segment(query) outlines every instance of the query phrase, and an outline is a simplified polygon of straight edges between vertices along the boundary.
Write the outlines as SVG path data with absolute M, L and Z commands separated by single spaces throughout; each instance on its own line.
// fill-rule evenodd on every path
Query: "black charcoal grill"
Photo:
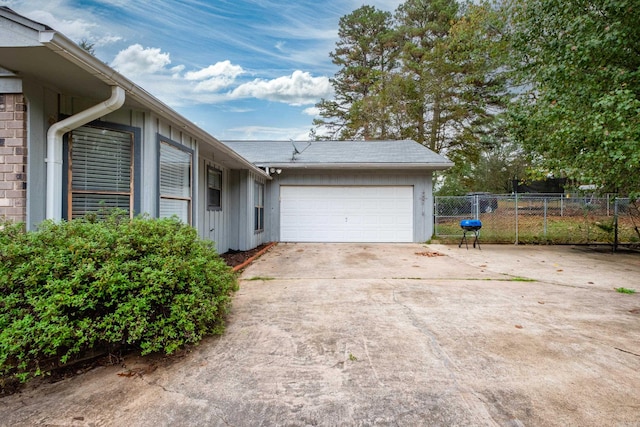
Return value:
M 482 225 L 481 221 L 476 219 L 466 219 L 460 221 L 460 226 L 463 230 L 463 236 L 459 245 L 459 249 L 464 241 L 467 249 L 468 249 L 467 235 L 466 237 L 467 232 L 471 232 L 474 234 L 475 238 L 473 242 L 473 247 L 475 248 L 477 243 L 478 249 L 480 249 L 479 236 L 479 230 L 481 229 Z

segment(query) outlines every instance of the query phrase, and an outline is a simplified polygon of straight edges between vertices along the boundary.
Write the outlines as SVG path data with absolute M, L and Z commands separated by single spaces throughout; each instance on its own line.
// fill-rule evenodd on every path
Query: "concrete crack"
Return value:
M 489 424 L 497 426 L 499 425 L 493 418 L 487 410 L 486 406 L 472 389 L 463 385 L 456 374 L 454 364 L 446 352 L 440 345 L 436 336 L 420 318 L 416 314 L 413 309 L 399 300 L 393 288 L 393 300 L 395 304 L 399 305 L 410 320 L 413 326 L 428 339 L 430 346 L 436 356 L 443 364 L 453 382 L 456 391 L 462 399 L 471 414 L 480 414 L 482 424 L 487 425 Z
M 377 371 L 374 366 L 369 352 L 368 349 L 366 337 L 362 334 L 361 333 L 362 337 L 364 350 L 370 367 L 376 379 L 381 386 L 382 386 L 386 385 L 381 381 Z

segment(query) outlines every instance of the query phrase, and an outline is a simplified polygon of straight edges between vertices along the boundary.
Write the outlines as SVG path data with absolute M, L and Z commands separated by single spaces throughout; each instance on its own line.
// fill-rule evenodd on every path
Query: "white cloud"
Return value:
M 109 45 L 117 42 L 123 40 L 123 38 L 119 36 L 115 36 L 107 35 L 108 36 L 103 36 L 96 39 L 95 42 L 95 46 L 97 47 L 101 47 Z M 88 39 L 93 40 L 93 37 Z
M 231 98 L 246 98 L 250 97 L 286 103 L 293 105 L 301 105 L 315 103 L 321 98 L 326 98 L 331 96 L 333 90 L 328 78 L 324 76 L 320 77 L 312 77 L 310 73 L 297 70 L 290 76 L 283 76 L 272 80 L 256 79 L 251 82 L 245 83 L 239 86 L 230 93 Z
M 227 76 L 219 76 L 221 77 L 211 78 L 199 83 L 194 87 L 194 91 L 199 93 L 202 92 L 217 92 L 230 86 L 235 82 L 235 79 Z
M 242 66 L 234 64 L 228 59 L 197 70 L 187 70 L 183 64 L 172 66 L 170 54 L 158 48 L 145 48 L 139 44 L 134 44 L 119 52 L 110 65 L 156 96 L 174 107 L 186 105 L 218 103 L 236 99 L 252 98 L 285 103 L 294 106 L 312 104 L 323 98 L 332 96 L 333 89 L 327 76 L 313 77 L 310 73 L 298 70 L 287 76 L 283 76 L 272 79 L 258 79 L 238 85 L 238 77 L 247 73 Z M 316 115 L 315 110 L 307 109 L 304 114 Z
M 128 76 L 133 76 L 158 73 L 167 69 L 164 67 L 171 63 L 170 56 L 168 53 L 162 53 L 159 48 L 144 48 L 139 44 L 135 44 L 119 52 L 110 65 L 120 72 Z
M 102 28 L 92 20 L 92 15 L 86 15 L 84 19 L 80 18 L 68 19 L 59 18 L 56 16 L 71 16 L 70 12 L 66 14 L 60 10 L 65 8 L 64 4 L 50 2 L 47 6 L 48 10 L 42 9 L 33 9 L 24 15 L 35 21 L 46 24 L 55 30 L 63 34 L 68 38 L 75 42 L 86 40 L 94 44 L 94 47 L 102 47 L 107 46 L 122 40 L 122 36 L 115 36 L 108 34 L 99 34 Z M 53 10 L 57 13 L 54 16 Z
M 49 26 L 62 33 L 70 39 L 74 41 L 79 41 L 84 38 L 87 39 L 91 36 L 91 30 L 96 28 L 98 25 L 81 19 L 75 19 L 71 20 L 67 19 L 59 19 L 50 12 L 45 10 L 34 10 L 28 14 L 29 18 L 37 22 L 45 23 Z
M 245 126 L 226 129 L 222 138 L 223 139 L 254 140 L 292 140 L 300 141 L 309 140 L 310 128 L 301 128 L 297 127 L 285 128 L 262 126 Z
M 180 73 L 185 69 L 185 66 L 183 65 L 180 65 L 173 67 L 170 69 L 171 75 L 172 73 L 172 78 L 177 79 L 181 77 Z
M 197 71 L 190 71 L 185 74 L 185 79 L 190 81 L 201 80 L 194 88 L 195 92 L 216 92 L 232 85 L 235 81 L 237 77 L 245 72 L 241 66 L 232 64 L 229 60 L 223 61 Z
M 209 66 L 198 71 L 190 71 L 185 74 L 185 78 L 188 80 L 203 80 L 208 78 L 224 76 L 234 78 L 245 72 L 242 67 L 238 65 L 233 65 L 228 59 Z
M 320 112 L 320 111 L 317 107 L 313 106 L 315 107 L 310 107 L 306 108 L 303 110 L 303 114 L 310 116 L 315 117 L 319 116 Z

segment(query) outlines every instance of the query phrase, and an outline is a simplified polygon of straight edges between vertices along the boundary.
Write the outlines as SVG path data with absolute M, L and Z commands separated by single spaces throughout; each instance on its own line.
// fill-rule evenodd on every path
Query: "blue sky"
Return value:
M 399 0 L 370 0 L 365 3 L 354 0 L 281 0 L 186 0 L 180 1 L 158 0 L 0 0 L 0 5 L 7 6 L 26 17 L 50 26 L 77 42 L 83 39 L 95 44 L 96 56 L 172 107 L 180 113 L 219 139 L 254 139 L 303 140 L 308 138 L 315 112 L 314 104 L 322 98 L 332 98 L 332 89 L 329 80 L 337 70 L 328 55 L 336 46 L 339 18 L 366 4 L 392 12 L 403 2 Z

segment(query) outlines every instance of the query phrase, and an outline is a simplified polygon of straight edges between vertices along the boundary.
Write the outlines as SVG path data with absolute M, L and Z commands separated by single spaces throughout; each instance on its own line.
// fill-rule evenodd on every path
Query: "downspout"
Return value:
M 125 90 L 118 86 L 112 86 L 112 93 L 110 98 L 96 105 L 53 124 L 47 131 L 47 182 L 46 205 L 46 219 L 59 220 L 62 218 L 62 203 L 63 141 L 63 135 L 68 132 L 73 130 L 118 109 L 124 104 L 125 98 Z

